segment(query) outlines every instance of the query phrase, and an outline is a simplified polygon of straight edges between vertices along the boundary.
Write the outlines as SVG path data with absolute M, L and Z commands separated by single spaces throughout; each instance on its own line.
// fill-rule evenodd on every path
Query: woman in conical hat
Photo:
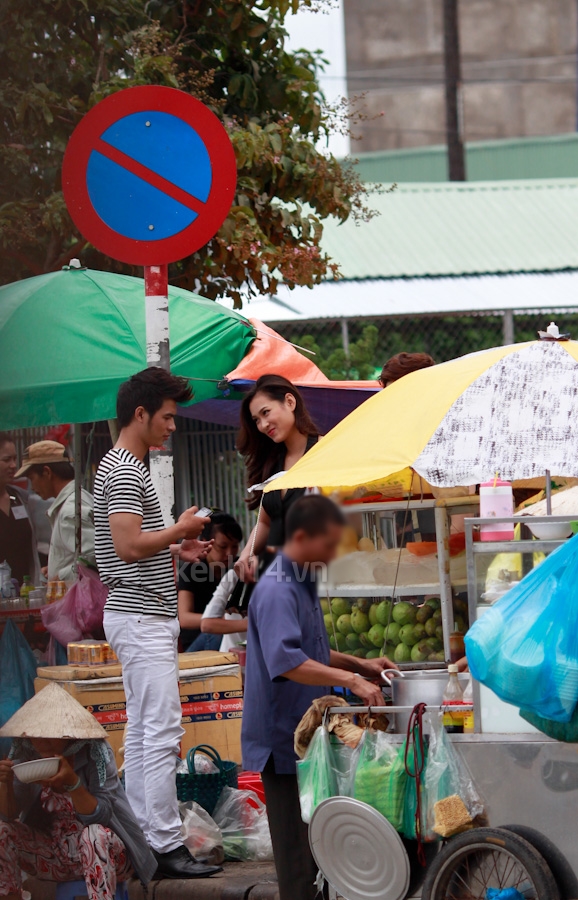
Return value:
M 8 760 L 0 760 L 0 899 L 21 900 L 21 870 L 44 880 L 64 882 L 85 878 L 88 900 L 114 900 L 117 882 L 134 873 L 146 884 L 156 872 L 156 862 L 129 805 L 118 777 L 113 755 L 104 730 L 92 715 L 60 686 L 52 683 L 30 700 L 0 729 L 0 737 L 14 738 Z M 56 774 L 39 782 L 25 783 L 18 780 L 18 763 L 55 757 L 60 761 Z

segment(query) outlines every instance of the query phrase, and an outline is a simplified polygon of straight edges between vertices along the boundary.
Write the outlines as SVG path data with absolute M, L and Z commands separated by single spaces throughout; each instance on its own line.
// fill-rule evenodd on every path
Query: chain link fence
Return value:
M 469 315 L 437 316 L 388 317 L 372 319 L 322 320 L 294 323 L 272 322 L 268 324 L 284 337 L 300 347 L 313 352 L 312 360 L 332 379 L 365 379 L 377 377 L 387 359 L 401 351 L 428 353 L 439 363 L 467 354 L 503 344 L 536 339 L 537 331 L 546 327 L 554 316 L 562 332 L 569 332 L 578 339 L 578 311 L 547 311 L 537 313 L 500 313 Z

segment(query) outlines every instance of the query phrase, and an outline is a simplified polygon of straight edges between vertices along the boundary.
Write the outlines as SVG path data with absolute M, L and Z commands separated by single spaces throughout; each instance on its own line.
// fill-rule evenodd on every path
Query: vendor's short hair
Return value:
M 434 359 L 428 354 L 420 352 L 412 353 L 402 352 L 389 359 L 383 367 L 381 374 L 378 380 L 382 387 L 386 387 L 396 381 L 408 374 L 417 370 L 435 365 Z
M 201 536 L 201 540 L 210 540 L 214 538 L 217 531 L 219 531 L 227 538 L 232 541 L 242 542 L 243 536 L 243 532 L 241 527 L 237 520 L 231 515 L 219 509 L 213 509 L 213 513 Z
M 2 448 L 5 444 L 10 443 L 15 443 L 14 437 L 8 432 L 4 431 L 0 431 L 0 448 Z
M 232 541 L 242 542 L 243 536 L 243 532 L 241 527 L 237 520 L 231 515 L 225 512 L 218 511 L 211 516 L 212 533 L 213 537 L 218 530 L 227 538 Z
M 49 468 L 57 478 L 67 481 L 74 479 L 75 475 L 74 468 L 70 461 L 66 460 L 53 463 L 35 464 L 29 467 L 26 473 L 27 476 L 33 472 L 39 475 L 42 475 L 45 468 Z
M 327 531 L 330 525 L 345 526 L 345 519 L 342 512 L 336 504 L 328 498 L 321 495 L 308 495 L 294 502 L 290 507 L 286 515 L 285 526 L 286 539 L 290 539 L 298 530 L 304 530 L 311 538 Z
M 120 386 L 117 397 L 117 416 L 119 428 L 127 427 L 133 419 L 137 408 L 142 406 L 151 417 L 160 410 L 165 400 L 173 400 L 177 403 L 182 404 L 189 402 L 193 396 L 193 391 L 187 378 L 173 375 L 159 367 L 150 367 L 137 373 Z

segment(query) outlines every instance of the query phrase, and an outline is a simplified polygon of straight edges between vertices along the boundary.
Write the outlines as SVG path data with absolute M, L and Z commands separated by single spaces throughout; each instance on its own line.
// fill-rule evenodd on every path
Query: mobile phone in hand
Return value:
M 213 512 L 210 508 L 204 507 L 200 508 L 195 515 L 198 517 L 210 518 L 213 514 Z

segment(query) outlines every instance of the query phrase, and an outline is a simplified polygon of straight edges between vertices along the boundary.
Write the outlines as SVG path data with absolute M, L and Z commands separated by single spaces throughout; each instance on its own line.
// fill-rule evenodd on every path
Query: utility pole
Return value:
M 448 164 L 448 173 L 450 181 L 466 181 L 465 157 L 463 140 L 462 89 L 460 48 L 459 43 L 458 0 L 443 0 L 444 58 L 445 86 L 446 125 Z

